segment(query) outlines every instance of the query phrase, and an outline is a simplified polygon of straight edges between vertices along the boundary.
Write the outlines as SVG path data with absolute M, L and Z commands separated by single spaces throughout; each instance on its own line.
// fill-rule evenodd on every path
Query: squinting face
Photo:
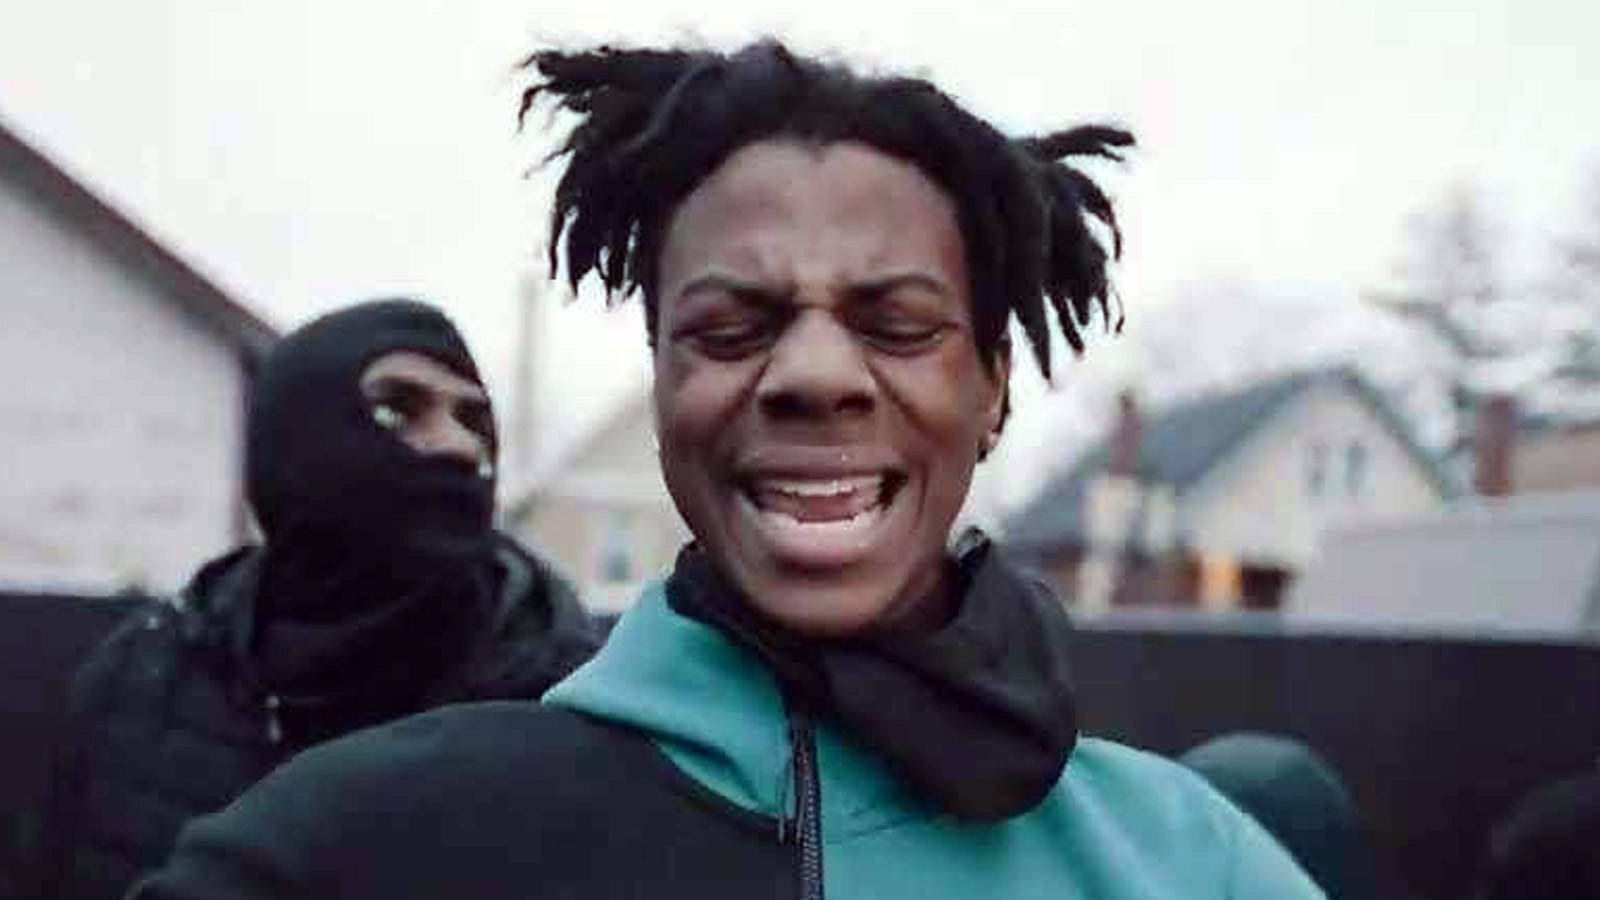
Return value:
M 953 205 L 941 190 L 913 167 L 862 145 L 766 141 L 741 148 L 684 200 L 668 225 L 656 288 L 659 315 L 654 392 L 664 476 L 677 506 L 700 543 L 762 613 L 797 632 L 838 635 L 912 620 L 940 588 L 946 543 L 981 450 L 994 440 L 1000 423 L 1008 359 L 1001 353 L 992 369 L 981 364 L 973 339 L 965 255 Z

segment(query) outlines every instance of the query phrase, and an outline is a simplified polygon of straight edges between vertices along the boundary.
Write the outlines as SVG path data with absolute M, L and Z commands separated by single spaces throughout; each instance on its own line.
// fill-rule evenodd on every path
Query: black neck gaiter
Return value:
M 987 540 L 980 540 L 950 562 L 961 606 L 952 620 L 929 632 L 882 634 L 855 640 L 816 640 L 792 633 L 758 614 L 694 544 L 682 551 L 666 586 L 669 605 L 679 613 L 714 626 L 770 665 L 788 695 L 815 713 L 836 718 L 851 737 L 879 753 L 896 772 L 945 811 L 969 821 L 996 821 L 1020 814 L 1039 803 L 1058 780 L 1077 740 L 1076 706 L 1066 664 L 1071 623 L 1046 587 L 1011 568 Z
M 493 481 L 462 460 L 423 456 L 377 424 L 358 384 L 366 367 L 389 351 L 406 350 L 428 355 L 464 378 L 481 381 L 465 344 L 446 317 L 431 306 L 404 299 L 361 304 L 323 317 L 291 333 L 274 348 L 255 378 L 247 414 L 246 488 L 266 539 L 261 569 L 235 634 L 236 648 L 262 683 L 274 691 L 311 697 L 357 697 L 367 704 L 403 703 L 466 645 L 471 624 L 490 603 L 493 586 Z

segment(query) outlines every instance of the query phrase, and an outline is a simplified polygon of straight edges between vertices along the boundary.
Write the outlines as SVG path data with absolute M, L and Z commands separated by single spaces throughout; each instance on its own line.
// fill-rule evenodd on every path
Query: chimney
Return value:
M 1136 400 L 1131 390 L 1124 390 L 1119 396 L 1116 422 L 1111 436 L 1108 474 L 1135 479 L 1139 474 L 1140 451 L 1142 439 L 1142 421 Z
M 1493 394 L 1479 398 L 1476 406 L 1473 438 L 1474 458 L 1474 489 L 1482 496 L 1498 497 L 1512 494 L 1512 455 L 1515 436 L 1516 406 L 1513 398 L 1506 394 Z

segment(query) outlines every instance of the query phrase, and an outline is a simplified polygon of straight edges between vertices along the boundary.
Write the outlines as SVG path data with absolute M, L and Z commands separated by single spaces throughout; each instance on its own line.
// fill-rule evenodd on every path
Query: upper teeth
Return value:
M 881 484 L 881 476 L 860 476 L 838 479 L 769 479 L 762 482 L 761 487 L 771 490 L 801 496 L 813 497 L 836 496 L 862 490 L 876 490 Z

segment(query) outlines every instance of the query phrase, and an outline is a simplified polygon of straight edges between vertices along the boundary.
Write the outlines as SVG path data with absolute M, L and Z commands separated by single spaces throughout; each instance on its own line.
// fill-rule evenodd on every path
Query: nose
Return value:
M 876 403 L 876 384 L 857 341 L 846 326 L 824 309 L 811 308 L 800 313 L 777 342 L 763 371 L 756 393 L 761 410 L 769 417 L 787 419 L 822 419 L 838 416 L 858 416 L 872 412 Z
M 422 425 L 412 437 L 411 444 L 416 451 L 426 456 L 443 457 L 457 459 L 469 465 L 475 466 L 488 458 L 488 446 L 483 436 L 465 426 L 446 408 L 436 407 L 423 421 Z

